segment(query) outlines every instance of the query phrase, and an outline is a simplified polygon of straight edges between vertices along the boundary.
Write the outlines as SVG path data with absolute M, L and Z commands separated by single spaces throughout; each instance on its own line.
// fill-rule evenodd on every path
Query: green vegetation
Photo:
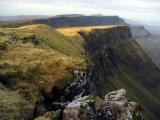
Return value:
M 18 38 L 20 38 L 23 42 L 25 37 L 28 41 L 35 35 L 37 35 L 39 38 L 42 45 L 56 50 L 66 55 L 74 57 L 78 57 L 82 58 L 83 57 L 81 53 L 80 54 L 80 50 L 75 47 L 77 46 L 74 46 L 70 37 L 67 37 L 62 34 L 61 34 L 52 28 L 46 25 L 29 25 L 31 26 L 26 26 L 18 28 L 12 29 L 7 28 L 1 29 L 0 28 L 0 33 L 1 31 L 4 32 L 6 34 L 10 34 L 14 41 L 15 40 Z
M 86 61 L 83 55 L 83 50 L 77 47 L 84 42 L 79 39 L 67 37 L 59 33 L 52 28 L 46 25 L 33 25 L 31 26 L 26 26 L 19 28 L 0 28 L 0 36 L 0 83 L 2 83 L 4 89 L 0 89 L 0 95 L 2 96 L 0 102 L 0 110 L 5 112 L 0 112 L 0 119 L 10 119 L 15 120 L 28 119 L 32 119 L 34 110 L 35 110 L 37 101 L 42 101 L 42 104 L 44 99 L 43 97 L 49 95 L 52 91 L 52 87 L 57 87 L 62 90 L 67 85 L 73 80 L 73 69 L 86 69 Z M 42 114 L 46 111 L 44 107 L 43 110 L 38 110 L 41 112 L 38 114 Z M 76 40 L 78 41 L 76 44 Z
M 7 89 L 1 84 L 0 85 L 0 97 L 1 95 L 0 100 L 0 119 L 3 120 L 21 120 L 19 119 L 22 115 L 24 119 L 26 116 L 25 117 L 25 112 L 28 112 L 24 110 L 27 108 L 26 104 L 27 102 L 19 95 L 17 91 L 10 91 Z
M 2 37 L 0 37 L 0 50 L 6 50 L 8 46 L 9 42 L 10 41 L 8 41 Z

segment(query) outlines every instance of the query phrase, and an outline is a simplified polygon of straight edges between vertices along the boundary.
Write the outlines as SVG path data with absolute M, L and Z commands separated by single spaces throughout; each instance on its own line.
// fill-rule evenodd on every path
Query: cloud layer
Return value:
M 159 24 L 160 26 L 160 0 L 14 0 L 16 1 L 10 0 L 0 0 L 0 14 L 1 16 L 14 15 L 51 15 L 75 13 L 90 14 L 98 14 L 100 13 L 106 15 L 119 15 L 119 16 L 143 22 L 150 24 Z

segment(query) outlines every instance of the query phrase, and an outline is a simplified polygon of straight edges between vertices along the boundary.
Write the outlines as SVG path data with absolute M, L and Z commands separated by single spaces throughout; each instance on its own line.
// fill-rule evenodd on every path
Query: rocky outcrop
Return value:
M 86 97 L 82 97 L 72 101 L 73 102 L 69 103 L 63 112 L 63 120 L 95 120 L 95 115 L 93 111 L 93 108 L 92 108 L 94 105 L 94 100 L 93 96 L 84 96 Z
M 143 118 L 143 111 L 142 106 L 134 102 L 129 101 L 126 95 L 126 91 L 123 89 L 119 89 L 121 90 L 111 92 L 106 95 L 105 98 L 104 102 L 101 105 L 97 110 L 97 120 L 142 120 Z
M 57 88 L 53 88 L 53 89 L 49 96 L 47 96 L 45 102 L 46 100 L 46 106 L 51 110 L 53 110 L 64 109 L 66 106 L 68 104 L 74 100 L 75 100 L 82 97 L 90 95 L 95 95 L 95 87 L 93 81 L 89 78 L 91 77 L 89 77 L 91 73 L 89 71 L 77 69 L 73 71 L 74 77 L 74 78 L 73 82 L 72 82 L 62 90 L 60 90 Z
M 107 94 L 104 101 L 102 102 L 100 107 L 98 108 L 96 108 L 96 113 L 93 108 L 95 106 L 94 102 L 95 103 L 94 97 L 90 96 L 87 96 L 79 98 L 69 103 L 63 112 L 63 120 L 142 120 L 143 117 L 142 112 L 143 112 L 142 107 L 138 104 L 134 102 L 129 101 L 126 95 L 126 91 L 123 89 L 120 90 L 111 92 Z
M 75 78 L 71 84 L 65 89 L 65 100 L 69 101 L 73 101 L 71 100 L 75 99 L 85 96 L 90 95 L 94 95 L 95 93 L 95 87 L 92 80 L 90 78 L 90 74 L 92 73 L 82 70 L 78 70 L 78 69 L 74 71 L 75 77 Z
M 114 114 L 113 116 L 117 117 L 116 118 L 116 120 L 142 120 L 143 116 L 142 113 L 143 111 L 141 105 L 138 104 L 134 102 L 129 101 L 127 97 L 126 96 L 126 91 L 123 89 L 119 89 L 121 90 L 111 92 L 106 95 L 105 97 L 105 101 L 103 105 L 103 107 L 107 106 L 111 106 L 110 108 L 114 109 L 112 110 Z

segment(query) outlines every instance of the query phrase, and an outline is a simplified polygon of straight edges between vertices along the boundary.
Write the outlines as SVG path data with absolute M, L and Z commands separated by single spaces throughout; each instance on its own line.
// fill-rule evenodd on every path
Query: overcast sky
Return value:
M 158 25 L 156 24 L 160 25 L 160 0 L 0 0 L 0 16 L 21 15 L 49 15 L 68 14 L 75 14 L 73 13 L 80 14 L 87 14 L 85 15 L 93 14 L 114 15 L 118 15 L 122 17 L 142 22 L 144 22 L 147 24 Z

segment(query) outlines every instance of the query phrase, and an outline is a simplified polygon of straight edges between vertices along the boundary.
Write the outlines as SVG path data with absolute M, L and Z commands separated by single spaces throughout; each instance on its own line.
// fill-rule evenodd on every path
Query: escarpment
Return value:
M 145 115 L 145 119 L 153 119 L 158 120 L 159 116 L 160 116 L 159 109 L 160 102 L 159 102 L 160 84 L 159 77 L 160 79 L 160 72 L 154 64 L 153 64 L 151 59 L 145 54 L 141 48 L 133 38 L 130 29 L 126 26 L 120 26 L 107 29 L 96 29 L 89 32 L 80 32 L 80 35 L 84 38 L 85 42 L 85 50 L 87 51 L 91 66 L 92 66 L 92 74 L 91 78 L 95 83 L 97 90 L 97 95 L 103 98 L 106 93 L 115 89 L 124 88 L 127 90 L 129 96 L 143 105 Z
M 100 27 L 96 26 L 92 27 L 83 27 L 76 29 L 70 29 L 74 36 L 67 36 L 63 35 L 49 26 L 43 25 L 31 25 L 13 29 L 0 29 L 1 34 L 0 39 L 0 95 L 2 96 L 0 99 L 0 119 L 25 120 L 89 120 L 118 120 L 122 119 L 141 120 L 143 117 L 143 108 L 145 120 L 158 120 L 159 114 L 159 83 L 158 78 L 160 78 L 159 71 L 132 37 L 130 30 L 127 26 L 106 26 Z M 132 100 L 141 104 L 130 101 Z M 34 44 L 38 40 L 38 44 Z

